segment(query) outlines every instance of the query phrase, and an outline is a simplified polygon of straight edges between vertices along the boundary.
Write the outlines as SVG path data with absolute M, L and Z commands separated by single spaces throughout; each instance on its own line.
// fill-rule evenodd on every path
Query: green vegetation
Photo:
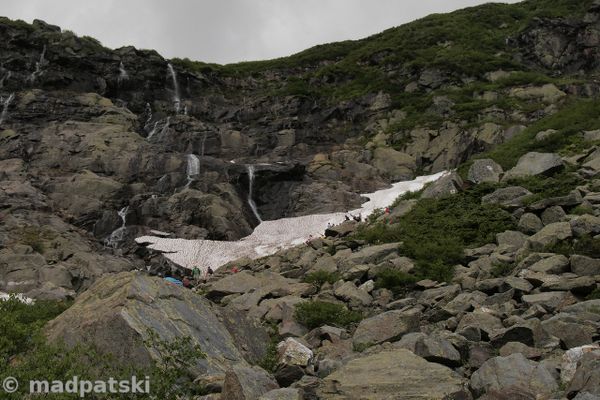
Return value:
M 269 372 L 274 373 L 277 367 L 278 353 L 277 346 L 282 339 L 278 332 L 277 324 L 273 323 L 268 327 L 270 338 L 268 346 L 266 352 L 264 356 L 258 363 L 259 366 Z
M 600 254 L 600 239 L 592 237 L 588 235 L 585 235 L 578 238 L 561 241 L 553 245 L 546 247 L 545 251 L 553 253 L 562 254 L 568 257 L 573 254 L 583 255 L 594 258 Z
M 530 204 L 543 199 L 554 197 L 566 196 L 577 187 L 585 183 L 583 179 L 576 174 L 568 171 L 564 171 L 550 176 L 533 176 L 511 180 L 505 185 L 511 185 L 521 186 L 534 193 L 525 199 L 526 203 Z
M 504 143 L 497 146 L 492 151 L 479 155 L 478 158 L 490 158 L 496 161 L 506 170 L 515 166 L 519 158 L 528 152 L 534 151 L 543 152 L 557 152 L 565 154 L 570 154 L 581 150 L 591 144 L 583 141 L 582 131 L 600 128 L 600 116 L 597 111 L 600 106 L 600 100 L 587 100 L 583 99 L 571 102 L 554 114 L 546 117 L 529 126 L 526 130 Z M 536 134 L 551 129 L 558 131 L 541 141 L 535 141 Z
M 296 305 L 295 318 L 302 324 L 311 329 L 326 325 L 330 325 L 342 327 L 346 327 L 353 323 L 360 321 L 362 318 L 361 314 L 355 311 L 348 310 L 344 305 L 320 301 L 307 301 Z
M 417 191 L 409 191 L 405 193 L 400 196 L 392 203 L 391 208 L 394 208 L 399 205 L 402 201 L 415 199 L 419 199 L 421 196 L 425 188 L 422 189 Z
M 593 300 L 600 299 L 600 288 L 596 288 L 596 289 L 586 296 L 586 300 Z
M 315 284 L 319 288 L 323 286 L 323 284 L 328 283 L 332 284 L 339 280 L 340 278 L 339 274 L 335 272 L 330 272 L 323 270 L 319 270 L 308 274 L 304 277 L 304 282 L 309 283 Z
M 444 281 L 451 279 L 453 266 L 464 261 L 464 248 L 478 246 L 494 241 L 497 233 L 514 228 L 515 224 L 510 214 L 497 205 L 481 205 L 481 197 L 494 189 L 493 185 L 481 185 L 449 197 L 438 199 L 421 199 L 414 208 L 397 223 L 392 225 L 379 223 L 362 226 L 354 237 L 375 244 L 401 242 L 400 249 L 402 254 L 416 260 L 417 278 Z
M 492 266 L 491 275 L 496 278 L 498 277 L 502 277 L 507 276 L 516 268 L 516 265 L 512 264 L 500 263 L 498 263 Z
M 188 376 L 188 368 L 196 363 L 199 358 L 206 357 L 198 347 L 192 344 L 190 338 L 180 338 L 170 341 L 163 341 L 151 330 L 145 343 L 155 348 L 162 357 L 162 362 L 142 368 L 118 363 L 112 356 L 98 352 L 93 346 L 83 345 L 72 347 L 48 343 L 42 332 L 43 325 L 69 307 L 68 303 L 52 301 L 38 301 L 30 305 L 22 303 L 15 298 L 0 302 L 0 377 L 13 376 L 21 382 L 32 380 L 55 380 L 66 381 L 75 376 L 85 380 L 106 380 L 110 377 L 117 379 L 130 379 L 133 375 L 142 379 L 146 376 L 150 377 L 152 394 L 158 398 L 172 398 L 188 395 L 202 394 L 203 388 L 193 383 L 194 376 Z M 148 398 L 146 394 L 130 395 L 122 395 L 110 394 L 111 399 L 127 399 Z M 3 399 L 23 399 L 24 392 L 18 391 L 13 394 L 3 393 Z M 54 395 L 52 399 L 71 399 L 73 394 Z
M 403 292 L 406 288 L 415 284 L 418 280 L 415 276 L 402 271 L 391 269 L 386 269 L 376 275 L 375 288 L 384 288 L 390 290 L 396 294 Z
M 579 215 L 589 214 L 593 215 L 594 214 L 594 210 L 592 207 L 581 205 L 579 205 L 571 210 L 570 213 L 570 214 Z

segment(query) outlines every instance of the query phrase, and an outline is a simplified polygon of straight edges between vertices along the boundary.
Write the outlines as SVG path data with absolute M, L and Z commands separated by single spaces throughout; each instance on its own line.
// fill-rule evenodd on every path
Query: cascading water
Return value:
M 152 139 L 150 138 L 156 134 L 159 122 L 160 121 L 156 121 L 153 128 L 149 133 L 146 139 L 148 140 Z
M 147 128 L 151 122 L 153 116 L 152 109 L 151 105 L 148 103 L 146 103 L 144 113 L 147 117 L 144 126 L 144 128 L 147 129 Z
M 253 187 L 255 175 L 255 167 L 252 165 L 247 165 L 248 178 L 249 182 L 248 195 L 248 203 L 255 216 L 259 222 L 259 224 L 263 222 L 258 211 L 256 204 L 253 199 Z
M 14 93 L 11 93 L 5 100 L 1 98 L 0 99 L 0 100 L 3 104 L 3 108 L 1 113 L 0 114 L 0 125 L 2 125 L 6 118 L 8 114 L 8 108 L 10 104 L 14 98 Z
M 120 84 L 125 80 L 129 79 L 129 76 L 126 70 L 122 61 L 121 61 L 119 65 L 119 72 L 118 83 Z
M 165 124 L 162 129 L 161 132 L 161 136 L 164 136 L 167 132 L 170 125 L 170 117 L 167 117 Z
M 122 225 L 111 233 L 109 237 L 105 239 L 105 246 L 110 248 L 116 249 L 123 240 L 126 232 L 126 217 L 128 213 L 129 206 L 127 206 L 118 211 L 118 214 L 122 221 Z
M 29 80 L 32 85 L 38 77 L 43 73 L 43 67 L 48 63 L 45 57 L 46 50 L 46 46 L 44 46 L 41 54 L 39 59 L 36 63 L 34 72 L 32 72 L 28 79 Z
M 181 105 L 181 100 L 178 82 L 177 79 L 176 73 L 172 65 L 169 62 L 168 66 L 169 76 L 170 74 L 172 80 L 173 86 L 173 99 L 175 110 L 178 114 L 179 113 Z
M 188 188 L 200 171 L 200 161 L 199 157 L 194 154 L 189 154 L 186 156 L 187 160 L 187 165 L 186 169 L 187 179 L 187 183 L 185 187 Z
M 204 132 L 201 144 L 201 152 L 200 156 L 203 157 L 204 157 L 205 151 L 205 144 L 207 137 L 207 132 Z
M 12 72 L 11 71 L 7 71 L 7 72 L 0 80 L 0 88 L 3 88 L 4 86 L 5 81 L 11 78 L 12 74 Z

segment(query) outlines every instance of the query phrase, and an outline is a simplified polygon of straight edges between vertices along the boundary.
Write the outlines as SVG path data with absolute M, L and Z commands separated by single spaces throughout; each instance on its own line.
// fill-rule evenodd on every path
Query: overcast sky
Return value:
M 74 0 L 0 0 L 0 15 L 29 22 L 37 18 L 73 31 L 79 35 L 88 35 L 99 39 L 105 46 L 113 48 L 130 45 L 140 48 L 153 48 L 167 58 L 182 57 L 208 62 L 227 63 L 250 60 L 266 59 L 289 55 L 318 44 L 349 39 L 358 39 L 430 14 L 450 11 L 487 2 L 483 0 L 235 0 L 100 0 L 96 1 Z M 504 0 L 513 4 L 519 0 Z

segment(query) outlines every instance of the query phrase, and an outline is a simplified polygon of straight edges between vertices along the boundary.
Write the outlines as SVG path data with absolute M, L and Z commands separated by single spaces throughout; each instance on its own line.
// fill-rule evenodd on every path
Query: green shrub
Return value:
M 368 215 L 367 219 L 365 220 L 369 223 L 373 223 L 380 217 L 384 214 L 384 210 L 381 208 L 375 208 L 372 213 Z
M 574 254 L 582 255 L 590 257 L 597 257 L 600 253 L 600 239 L 594 238 L 588 235 L 585 235 L 578 238 L 560 241 L 553 245 L 546 246 L 544 251 L 554 253 L 561 254 L 567 256 Z
M 491 274 L 494 278 L 507 276 L 517 267 L 513 264 L 511 264 L 497 263 L 492 266 Z
M 375 287 L 388 289 L 395 293 L 399 293 L 406 289 L 406 287 L 411 286 L 419 280 L 415 276 L 402 271 L 391 269 L 385 269 L 376 275 Z
M 589 214 L 594 215 L 594 210 L 592 207 L 581 205 L 579 205 L 571 210 L 570 213 L 571 214 L 578 215 L 582 215 Z
M 328 283 L 332 284 L 339 280 L 340 278 L 339 274 L 335 272 L 330 272 L 323 270 L 319 270 L 308 274 L 304 277 L 304 282 L 314 284 L 320 288 L 323 284 Z
M 420 199 L 413 209 L 409 212 L 397 223 L 391 225 L 379 223 L 363 226 L 358 229 L 355 238 L 364 240 L 372 244 L 400 242 L 400 252 L 416 261 L 417 277 L 422 279 L 451 280 L 453 266 L 464 262 L 464 247 L 476 247 L 494 241 L 496 233 L 515 228 L 515 223 L 511 215 L 499 206 L 481 204 L 481 197 L 495 189 L 493 185 L 479 185 L 455 195 L 439 199 Z
M 547 198 L 565 196 L 578 187 L 586 182 L 577 174 L 567 171 L 563 171 L 552 176 L 532 176 L 524 178 L 512 179 L 506 183 L 509 185 L 521 186 L 534 193 L 524 199 L 526 204 L 531 204 L 537 201 L 542 200 Z
M 0 377 L 13 376 L 20 382 L 26 382 L 32 380 L 56 380 L 65 381 L 75 376 L 88 380 L 105 380 L 112 377 L 118 380 L 136 376 L 141 379 L 146 376 L 150 377 L 152 395 L 156 398 L 171 398 L 202 394 L 203 388 L 193 383 L 194 376 L 190 376 L 187 372 L 190 366 L 195 365 L 198 359 L 206 356 L 197 345 L 193 345 L 189 336 L 166 341 L 159 338 L 153 331 L 149 331 L 146 344 L 153 347 L 162 357 L 162 362 L 141 367 L 119 363 L 111 355 L 100 352 L 90 344 L 67 347 L 61 344 L 49 344 L 41 331 L 44 324 L 58 315 L 68 307 L 69 303 L 53 301 L 38 301 L 30 305 L 12 298 L 0 303 Z M 149 397 L 145 394 L 134 395 L 130 394 L 116 395 L 109 397 L 116 399 L 145 399 Z M 5 399 L 23 399 L 24 393 L 20 390 L 13 394 L 4 393 L 1 397 Z M 53 399 L 72 399 L 72 394 L 52 396 Z M 22 390 L 27 389 L 22 384 Z
M 591 293 L 586 296 L 586 300 L 593 300 L 600 299 L 600 288 L 595 288 Z
M 497 146 L 491 151 L 478 156 L 482 158 L 491 158 L 497 162 L 506 170 L 512 168 L 517 162 L 520 157 L 528 152 L 536 151 L 541 152 L 557 152 L 570 153 L 588 146 L 583 142 L 582 131 L 597 129 L 600 125 L 600 115 L 596 112 L 600 106 L 600 100 L 592 100 L 584 99 L 570 102 L 557 112 L 539 120 L 520 133 L 504 143 Z M 557 132 L 540 141 L 535 140 L 536 133 L 554 128 Z
M 360 321 L 363 316 L 358 312 L 349 310 L 344 306 L 340 304 L 318 301 L 307 301 L 296 305 L 295 318 L 302 324 L 311 329 L 326 325 L 330 325 L 342 327 L 346 327 L 353 323 Z

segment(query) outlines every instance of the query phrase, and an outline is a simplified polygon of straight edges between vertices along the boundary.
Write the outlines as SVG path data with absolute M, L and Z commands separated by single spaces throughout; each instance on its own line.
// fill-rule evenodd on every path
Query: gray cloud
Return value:
M 186 57 L 197 60 L 222 63 L 273 58 L 289 55 L 318 44 L 349 39 L 358 39 L 430 14 L 445 12 L 485 3 L 485 0 L 421 0 L 417 2 L 400 0 L 197 0 L 107 0 L 91 2 L 78 0 L 1 0 L 0 14 L 13 19 L 22 19 L 29 22 L 37 18 L 73 31 L 80 35 L 93 36 L 109 47 L 114 48 L 126 45 L 155 49 L 166 57 Z M 508 0 L 504 2 L 514 3 L 519 0 Z

